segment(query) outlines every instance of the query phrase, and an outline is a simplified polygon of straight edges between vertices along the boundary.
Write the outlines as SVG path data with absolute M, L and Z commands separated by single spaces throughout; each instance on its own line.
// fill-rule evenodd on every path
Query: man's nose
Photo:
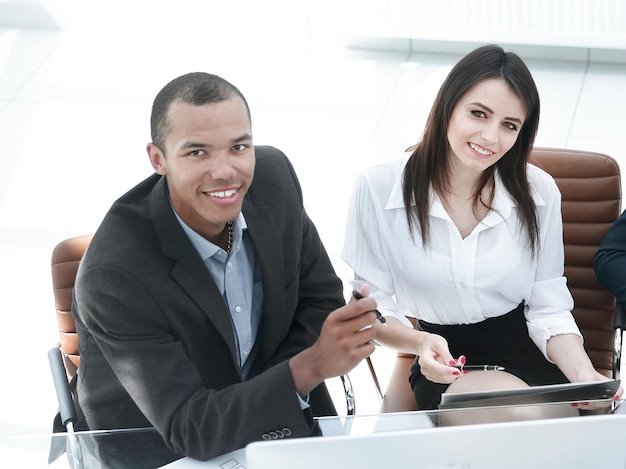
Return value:
M 236 172 L 233 164 L 234 162 L 230 155 L 226 152 L 221 152 L 212 156 L 210 165 L 211 163 L 210 171 L 213 179 L 220 179 L 227 180 L 235 175 Z

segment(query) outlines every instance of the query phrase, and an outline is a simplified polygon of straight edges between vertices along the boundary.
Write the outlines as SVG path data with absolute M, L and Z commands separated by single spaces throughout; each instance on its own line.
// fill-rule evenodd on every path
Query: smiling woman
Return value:
M 451 173 L 452 179 L 458 174 L 463 174 L 464 170 L 456 165 L 467 166 L 466 170 L 475 171 L 478 175 L 488 167 L 494 164 L 510 150 L 516 141 L 523 123 L 526 112 L 523 103 L 510 87 L 504 79 L 495 78 L 482 81 L 465 94 L 455 107 L 450 118 L 447 138 L 451 148 Z M 457 180 L 449 182 L 450 186 L 457 187 L 472 181 Z M 465 154 L 469 158 L 464 161 Z M 474 167 L 477 162 L 478 166 Z
M 496 46 L 483 46 L 466 55 L 452 69 L 438 93 L 430 113 L 423 136 L 406 159 L 365 171 L 357 180 L 353 191 L 342 258 L 352 267 L 357 285 L 367 282 L 381 312 L 389 316 L 386 325 L 375 324 L 377 341 L 398 351 L 418 356 L 409 376 L 418 409 L 435 409 L 443 393 L 515 388 L 539 384 L 607 380 L 595 370 L 582 345 L 581 335 L 571 313 L 573 303 L 563 275 L 563 247 L 559 191 L 551 176 L 528 162 L 538 127 L 539 96 L 532 76 L 521 58 Z M 551 410 L 535 408 L 499 412 L 496 419 L 545 418 L 555 415 Z M 505 369 L 461 374 L 457 366 L 496 363 Z M 578 411 L 570 407 L 557 409 L 556 415 L 573 415 Z M 474 419 L 495 419 L 489 412 L 483 412 Z M 405 316 L 416 317 L 418 325 L 415 329 Z
M 494 78 L 479 82 L 465 94 L 455 107 L 450 118 L 447 137 L 450 148 L 448 160 L 449 168 L 449 176 L 446 187 L 438 194 L 448 214 L 463 238 L 469 235 L 488 212 L 487 208 L 493 203 L 493 181 L 489 180 L 486 185 L 478 190 L 475 185 L 483 173 L 505 156 L 515 143 L 519 135 L 524 119 L 526 111 L 522 102 L 503 78 Z M 458 192 L 468 195 L 465 197 L 454 196 Z

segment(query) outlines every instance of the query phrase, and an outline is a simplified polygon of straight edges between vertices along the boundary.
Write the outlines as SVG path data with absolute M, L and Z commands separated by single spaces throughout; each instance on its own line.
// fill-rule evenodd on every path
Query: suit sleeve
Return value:
M 594 258 L 594 267 L 597 278 L 600 283 L 615 296 L 617 300 L 622 306 L 626 307 L 626 211 L 624 211 L 610 229 L 601 244 Z

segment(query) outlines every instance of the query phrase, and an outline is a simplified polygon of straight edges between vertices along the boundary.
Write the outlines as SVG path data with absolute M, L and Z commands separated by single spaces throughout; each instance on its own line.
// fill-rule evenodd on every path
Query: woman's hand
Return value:
M 611 379 L 593 369 L 591 371 L 587 370 L 577 375 L 573 382 L 599 382 L 608 381 Z M 571 404 L 583 410 L 594 410 L 609 407 L 611 402 L 602 401 L 604 402 L 584 402 Z M 616 393 L 612 398 L 614 401 L 622 399 L 623 389 L 621 385 Z
M 575 383 L 607 381 L 611 379 L 595 370 L 592 363 L 584 349 L 582 342 L 578 336 L 573 334 L 562 334 L 551 337 L 547 343 L 547 351 L 548 355 L 571 382 Z M 577 404 L 573 404 L 582 409 L 591 410 L 608 407 L 611 402 L 585 402 Z M 613 400 L 620 400 L 623 394 L 623 388 L 620 386 L 617 393 L 613 396 Z
M 456 360 L 451 354 L 446 339 L 436 334 L 422 332 L 420 348 L 418 352 L 419 357 L 418 362 L 421 369 L 421 373 L 429 380 L 436 383 L 447 384 L 452 383 L 461 375 L 461 371 L 455 367 L 465 363 L 465 357 L 461 356 Z

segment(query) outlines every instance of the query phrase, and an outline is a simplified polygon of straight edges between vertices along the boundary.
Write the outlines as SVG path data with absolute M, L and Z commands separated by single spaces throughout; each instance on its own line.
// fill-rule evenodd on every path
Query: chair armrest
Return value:
M 355 415 L 356 412 L 355 397 L 351 380 L 348 374 L 340 376 L 343 388 L 346 401 L 347 411 L 347 415 Z
M 614 329 L 619 328 L 623 330 L 625 329 L 626 315 L 624 308 L 622 304 L 618 302 L 616 302 L 615 310 L 614 314 L 613 327 Z
M 620 379 L 621 369 L 621 360 L 624 326 L 626 315 L 623 306 L 618 302 L 616 302 L 613 325 L 614 333 L 613 358 L 613 379 Z
M 67 380 L 66 370 L 63 362 L 62 351 L 58 348 L 54 347 L 48 351 L 48 357 L 58 401 L 61 421 L 66 428 L 69 423 L 73 424 L 77 422 L 77 417 L 73 402 L 69 384 Z

